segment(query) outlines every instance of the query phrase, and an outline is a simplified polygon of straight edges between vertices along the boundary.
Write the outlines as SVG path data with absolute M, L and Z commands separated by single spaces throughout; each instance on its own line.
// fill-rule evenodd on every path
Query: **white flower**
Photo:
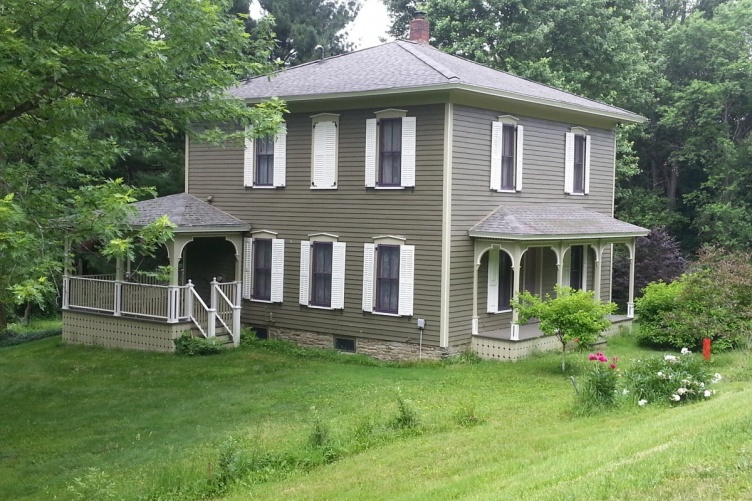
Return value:
M 705 383 L 701 382 L 699 384 L 700 389 L 701 388 L 705 388 Z
M 622 390 L 622 394 L 624 395 L 628 395 L 629 394 L 629 390 L 625 388 Z
M 681 353 L 681 355 L 686 355 L 691 353 L 691 350 L 690 350 L 685 347 L 686 348 L 682 348 Z
M 645 406 L 648 402 L 647 400 L 643 399 L 642 399 L 637 402 L 639 407 Z
M 680 395 L 676 394 L 672 394 L 670 398 L 673 401 L 680 401 L 681 399 Z
M 704 393 L 704 397 L 707 398 L 711 396 L 711 394 L 712 394 L 710 390 L 705 390 Z
M 667 355 L 663 356 L 665 361 L 674 362 L 678 359 L 677 358 L 676 356 L 667 354 Z
M 713 378 L 711 382 L 714 383 L 716 383 L 722 380 L 722 375 L 719 373 L 715 373 Z
M 664 376 L 662 375 L 664 375 L 662 371 L 658 371 L 660 372 L 657 372 L 657 376 L 662 377 Z
M 683 387 L 679 388 L 678 387 L 677 394 L 680 395 L 684 395 L 687 391 L 687 389 Z

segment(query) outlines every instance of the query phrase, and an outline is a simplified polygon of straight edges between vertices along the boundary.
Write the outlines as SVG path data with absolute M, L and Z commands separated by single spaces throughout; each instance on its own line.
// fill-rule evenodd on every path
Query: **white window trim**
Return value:
M 582 196 L 589 195 L 590 189 L 591 163 L 591 137 L 588 133 L 588 129 L 574 125 L 565 136 L 565 181 L 564 190 L 565 194 L 572 196 Z M 575 136 L 583 136 L 585 139 L 585 149 L 583 171 L 583 192 L 573 192 L 574 186 L 574 158 Z
M 523 172 L 524 132 L 524 126 L 519 123 L 519 119 L 511 115 L 502 115 L 497 117 L 497 121 L 492 123 L 492 131 L 490 189 L 498 193 L 518 193 L 522 191 Z M 503 125 L 509 125 L 515 127 L 515 144 L 514 187 L 510 189 L 501 187 L 502 167 L 503 137 Z M 498 140 L 498 160 L 494 154 L 494 146 Z
M 417 127 L 416 117 L 407 117 L 407 110 L 395 109 L 387 109 L 375 112 L 376 118 L 366 120 L 365 178 L 365 187 L 380 190 L 400 190 L 415 188 L 416 151 Z M 383 119 L 392 119 L 395 118 L 402 118 L 402 159 L 401 186 L 382 186 L 378 185 L 379 165 L 379 127 L 378 122 Z M 412 138 L 404 134 L 412 127 Z M 405 128 L 406 119 L 411 125 Z M 408 152 L 407 163 L 405 154 L 406 150 Z M 412 160 L 410 160 L 410 152 L 412 152 Z M 404 169 L 406 164 L 408 168 Z M 406 171 L 408 175 L 404 176 Z
M 278 134 L 274 137 L 274 166 L 272 174 L 272 184 L 259 186 L 255 184 L 256 174 L 256 160 L 255 139 L 249 139 L 247 136 L 252 134 L 252 130 L 250 127 L 246 129 L 246 137 L 244 139 L 244 188 L 261 189 L 273 189 L 284 188 L 286 184 L 286 146 L 287 126 L 285 122 L 281 122 Z
M 338 167 L 339 157 L 338 153 L 339 147 L 339 126 L 340 114 L 320 113 L 310 117 L 312 121 L 311 138 L 311 163 L 310 190 L 334 190 L 338 189 Z M 316 124 L 327 122 L 334 123 L 335 131 L 334 161 L 333 186 L 315 186 L 315 175 L 316 135 L 315 137 Z
M 395 317 L 414 317 L 415 279 L 415 245 L 407 245 L 405 237 L 390 235 L 372 237 L 373 243 L 364 243 L 363 289 L 362 304 L 361 309 L 365 312 L 376 315 Z M 398 310 L 405 308 L 410 312 L 397 313 L 383 312 L 375 310 L 377 279 L 377 271 L 376 252 L 379 245 L 400 246 L 400 282 Z M 403 274 L 403 264 L 405 259 L 412 259 L 411 279 L 411 285 L 407 288 L 411 291 L 410 298 L 403 297 L 404 290 L 402 286 Z M 371 261 L 367 262 L 369 252 Z M 409 254 L 403 254 L 403 250 L 405 250 Z
M 300 279 L 299 290 L 299 304 L 308 308 L 324 310 L 344 310 L 346 277 L 346 244 L 338 242 L 339 236 L 327 233 L 317 233 L 308 235 L 309 239 L 301 241 Z M 310 305 L 311 297 L 312 271 L 311 261 L 313 257 L 312 249 L 314 242 L 330 242 L 333 244 L 332 253 L 332 268 L 331 301 L 330 306 Z M 340 252 L 342 259 L 341 268 L 342 270 L 340 279 L 338 277 L 339 273 L 336 269 L 337 264 L 335 260 Z M 307 288 L 306 293 L 306 303 L 303 302 L 303 283 L 304 275 L 308 276 L 305 282 Z M 335 286 L 341 289 L 341 298 L 335 295 Z M 341 299 L 341 306 L 338 305 L 332 306 L 336 301 Z M 308 248 L 307 257 L 307 262 L 305 259 L 304 248 Z M 339 279 L 341 283 L 335 285 L 335 279 Z

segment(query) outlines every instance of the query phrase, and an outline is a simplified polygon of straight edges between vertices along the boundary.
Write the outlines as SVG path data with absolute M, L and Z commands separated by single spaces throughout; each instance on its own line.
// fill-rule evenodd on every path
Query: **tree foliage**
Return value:
M 41 0 L 37 1 L 5 0 L 0 9 L 0 201 L 0 329 L 12 302 L 12 286 L 61 272 L 64 237 L 82 241 L 96 239 L 108 242 L 125 236 L 126 203 L 148 194 L 119 182 L 107 182 L 101 174 L 134 151 L 146 151 L 186 132 L 192 133 L 189 124 L 229 122 L 240 126 L 254 124 L 254 133 L 265 134 L 275 130 L 284 107 L 278 100 L 253 108 L 227 97 L 225 91 L 239 79 L 271 71 L 268 61 L 272 46 L 268 24 L 257 30 L 267 35 L 252 39 L 245 33 L 242 21 L 226 13 L 230 6 L 218 0 L 158 0 L 146 3 L 135 0 Z M 219 141 L 227 138 L 229 133 L 210 128 L 200 134 L 207 140 Z
M 276 45 L 272 54 L 274 59 L 282 61 L 288 65 L 296 65 L 316 59 L 320 56 L 315 50 L 316 45 L 322 45 L 325 57 L 352 51 L 353 45 L 347 40 L 346 26 L 354 20 L 360 10 L 361 0 L 258 0 L 264 12 L 272 16 L 274 20 L 274 30 Z M 247 14 L 249 10 L 249 0 L 235 0 L 232 11 L 239 14 Z M 258 22 L 247 17 L 247 31 L 252 34 L 258 27 Z

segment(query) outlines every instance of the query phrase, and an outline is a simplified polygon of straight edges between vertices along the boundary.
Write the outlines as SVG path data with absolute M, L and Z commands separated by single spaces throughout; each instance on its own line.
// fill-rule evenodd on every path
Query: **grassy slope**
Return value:
M 206 477 L 216 461 L 218 445 L 232 435 L 246 447 L 272 452 L 298 449 L 310 431 L 313 412 L 331 426 L 336 439 L 348 440 L 356 426 L 366 420 L 385 422 L 396 413 L 395 398 L 399 394 L 414 401 L 427 432 L 419 436 L 403 438 L 306 473 L 258 485 L 235 486 L 226 498 L 230 499 L 752 499 L 752 391 L 747 386 L 752 377 L 749 353 L 717 358 L 716 366 L 726 376 L 717 399 L 677 409 L 649 408 L 585 418 L 571 417 L 572 386 L 557 370 L 558 358 L 550 355 L 515 364 L 480 364 L 407 367 L 373 367 L 242 349 L 203 359 L 65 346 L 56 338 L 0 350 L 0 499 L 66 499 L 73 495 L 65 489 L 95 467 L 107 477 L 99 482 L 126 499 L 161 490 L 184 481 Z M 473 401 L 487 422 L 474 428 L 462 429 L 451 420 L 459 407 Z M 626 340 L 615 340 L 608 353 L 629 357 L 641 353 Z M 105 489 L 92 489 L 101 496 Z

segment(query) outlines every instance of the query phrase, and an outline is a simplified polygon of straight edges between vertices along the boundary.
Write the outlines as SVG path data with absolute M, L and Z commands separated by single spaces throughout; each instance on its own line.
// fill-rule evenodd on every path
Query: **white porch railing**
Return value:
M 231 336 L 235 346 L 239 345 L 241 290 L 240 282 L 218 283 L 215 278 L 211 283 L 211 293 L 210 302 L 208 306 L 197 293 L 191 281 L 185 286 L 177 286 L 137 283 L 116 280 L 109 275 L 105 278 L 86 276 L 65 276 L 63 283 L 63 309 L 76 309 L 120 316 L 130 316 L 171 323 L 182 321 L 192 321 L 197 327 L 204 337 L 215 337 L 217 320 Z

